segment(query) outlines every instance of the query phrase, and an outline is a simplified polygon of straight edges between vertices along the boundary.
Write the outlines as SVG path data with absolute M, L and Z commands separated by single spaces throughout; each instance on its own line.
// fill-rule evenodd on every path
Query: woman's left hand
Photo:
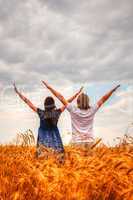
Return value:
M 16 86 L 15 81 L 13 84 L 15 92 L 18 93 L 18 90 Z

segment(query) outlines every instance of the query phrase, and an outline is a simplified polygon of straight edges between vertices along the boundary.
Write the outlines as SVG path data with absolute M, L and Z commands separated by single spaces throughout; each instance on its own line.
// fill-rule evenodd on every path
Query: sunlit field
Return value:
M 133 186 L 133 138 L 130 137 L 126 138 L 115 147 L 107 147 L 101 143 L 92 147 L 91 149 L 78 148 L 69 146 L 65 147 L 66 154 L 64 163 L 61 164 L 57 158 L 53 155 L 49 156 L 49 160 L 43 157 L 38 159 L 35 156 L 36 147 L 27 146 L 23 145 L 23 146 L 16 145 L 0 146 L 0 200 L 49 200 L 133 200 Z

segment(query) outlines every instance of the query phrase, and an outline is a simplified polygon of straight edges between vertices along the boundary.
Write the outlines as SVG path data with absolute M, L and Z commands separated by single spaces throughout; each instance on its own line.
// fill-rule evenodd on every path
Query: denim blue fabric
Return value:
M 60 136 L 58 128 L 55 128 L 51 130 L 45 130 L 41 128 L 39 128 L 38 132 L 38 136 L 37 145 L 40 145 L 41 144 L 48 148 L 52 148 L 57 151 L 60 152 L 64 152 L 63 144 Z
M 58 109 L 59 110 L 54 110 L 52 114 L 48 116 L 52 116 L 56 119 L 53 121 L 57 122 L 55 123 L 54 124 L 50 126 L 48 125 L 46 120 L 47 120 L 47 116 L 45 116 L 45 111 L 40 109 L 38 109 L 38 112 L 37 110 L 40 120 L 40 127 L 38 131 L 37 146 L 41 145 L 39 144 L 43 145 L 48 148 L 52 148 L 57 151 L 60 152 L 64 152 L 64 149 L 62 141 L 57 124 L 59 117 L 61 113 L 62 112 Z

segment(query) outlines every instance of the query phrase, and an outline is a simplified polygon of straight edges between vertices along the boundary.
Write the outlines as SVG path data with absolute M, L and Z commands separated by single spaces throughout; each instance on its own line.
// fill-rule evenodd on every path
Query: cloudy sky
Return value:
M 0 0 L 0 143 L 10 142 L 17 132 L 24 131 L 29 128 L 33 130 L 36 136 L 39 122 L 38 117 L 18 99 L 14 93 L 10 84 L 15 80 L 19 88 L 38 106 L 43 106 L 43 100 L 49 93 L 39 82 L 43 79 L 47 80 L 59 90 L 67 97 L 71 95 L 78 89 L 80 85 L 85 85 L 85 91 L 91 98 L 91 102 L 94 103 L 106 92 L 118 83 L 122 86 L 107 104 L 97 113 L 95 121 L 95 135 L 103 138 L 105 142 L 112 143 L 114 137 L 123 135 L 133 120 L 133 26 L 133 0 L 92 0 L 88 1 L 84 0 L 22 0 Z M 60 121 L 60 129 L 65 141 L 70 139 L 70 133 L 66 138 L 66 133 L 71 131 L 70 123 L 65 123 L 70 121 L 68 113 L 64 112 Z

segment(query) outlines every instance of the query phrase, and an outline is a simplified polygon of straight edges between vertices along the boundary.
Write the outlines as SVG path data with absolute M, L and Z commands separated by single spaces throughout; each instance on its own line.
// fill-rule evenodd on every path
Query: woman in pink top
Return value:
M 72 141 L 70 141 L 74 144 L 82 144 L 92 142 L 94 139 L 93 130 L 93 126 L 94 118 L 95 114 L 98 110 L 104 103 L 104 102 L 108 100 L 111 95 L 121 86 L 119 85 L 118 85 L 101 98 L 94 106 L 90 106 L 89 101 L 89 97 L 85 94 L 83 93 L 78 96 L 77 101 L 77 106 L 74 105 L 68 102 L 60 93 L 55 90 L 45 82 L 43 80 L 43 83 L 59 100 L 64 104 L 66 108 L 69 112 L 71 116 L 72 128 Z

